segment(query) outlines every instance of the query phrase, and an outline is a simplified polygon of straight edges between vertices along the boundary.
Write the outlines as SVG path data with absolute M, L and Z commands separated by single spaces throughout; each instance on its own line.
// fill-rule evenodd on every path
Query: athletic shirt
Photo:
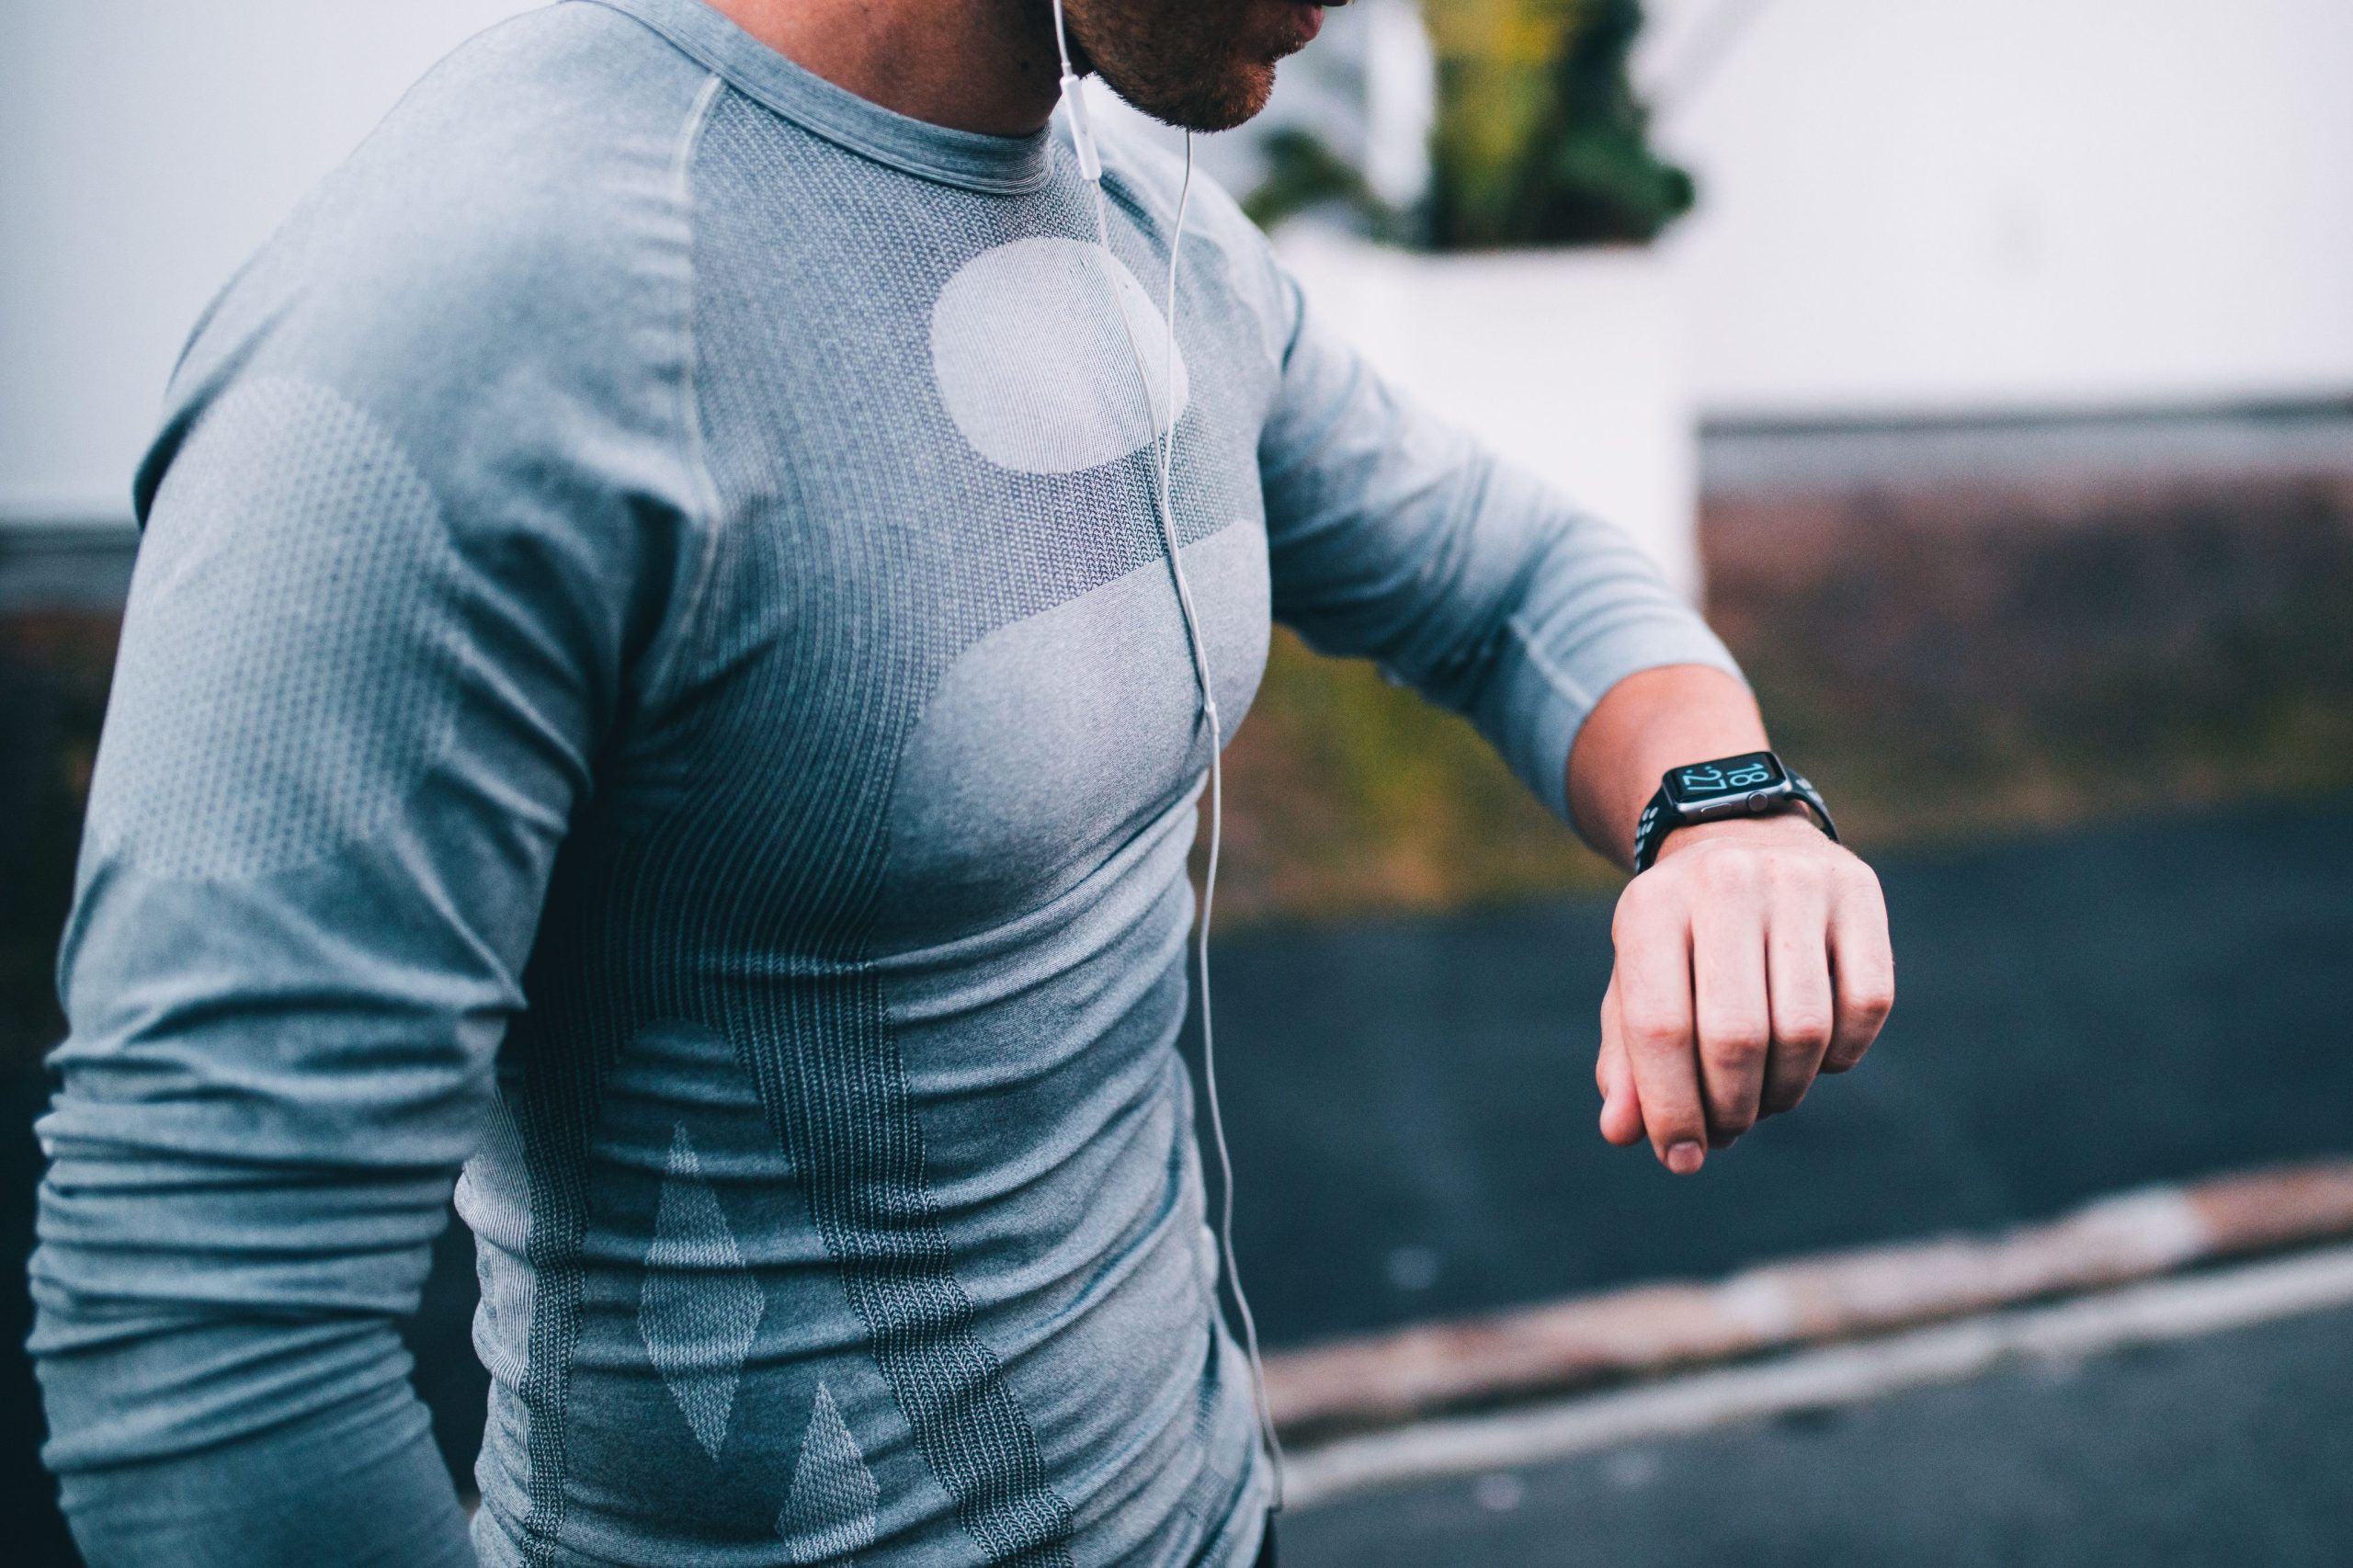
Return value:
M 1556 812 L 1579 723 L 1614 681 L 1642 667 L 1731 661 L 1628 540 L 1411 408 L 1320 327 L 1254 227 L 1214 188 L 1197 189 L 1179 282 L 1172 402 L 1160 304 L 1181 170 L 1159 150 L 1108 144 L 1109 259 L 1067 140 L 963 134 L 896 116 L 803 72 L 694 0 L 567 0 L 483 35 L 435 71 L 236 278 L 195 333 L 136 490 L 144 530 L 60 972 L 72 1026 L 43 1138 L 35 1342 L 66 1507 L 94 1562 L 125 1563 L 1230 1564 L 1252 1558 L 1269 1494 L 1244 1360 L 1221 1324 L 1188 1078 L 1174 1045 L 1188 1002 L 1188 857 L 1211 740 L 1154 503 L 1153 434 L 1175 422 L 1174 519 L 1228 729 L 1248 712 L 1276 619 L 1328 652 L 1367 657 L 1474 722 Z M 493 1379 L 472 1536 L 412 1389 L 395 1320 L 415 1309 L 454 1181 L 482 1275 L 474 1342 Z

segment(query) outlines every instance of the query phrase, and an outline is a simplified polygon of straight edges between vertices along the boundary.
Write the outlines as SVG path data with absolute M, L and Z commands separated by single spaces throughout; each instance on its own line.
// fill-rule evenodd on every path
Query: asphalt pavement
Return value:
M 1280 1346 L 1656 1279 L 1712 1277 L 1802 1252 L 1998 1228 L 2140 1185 L 2353 1150 L 2353 800 L 2153 820 L 1890 858 L 1882 866 L 1897 949 L 1899 1004 L 1880 1044 L 1857 1073 L 1823 1082 L 1796 1113 L 1766 1122 L 1690 1179 L 1668 1176 L 1644 1150 L 1612 1150 L 1595 1132 L 1596 1010 L 1609 966 L 1607 901 L 1236 937 L 1214 955 L 1221 1076 L 1236 1165 L 1242 1269 L 1267 1338 Z
M 1749 1568 L 2334 1568 L 2353 1561 L 2353 1309 L 2075 1361 L 2024 1363 L 1976 1381 L 1537 1467 L 1404 1486 L 1287 1515 L 1280 1525 L 1283 1568 L 1598 1568 L 1735 1563 Z

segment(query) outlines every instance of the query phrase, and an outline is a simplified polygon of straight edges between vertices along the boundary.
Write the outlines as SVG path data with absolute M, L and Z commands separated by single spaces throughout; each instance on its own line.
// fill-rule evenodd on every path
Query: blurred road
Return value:
M 1215 956 L 1221 1076 L 1237 1167 L 1243 1271 L 1268 1339 L 1282 1345 L 1663 1278 L 1720 1276 L 1765 1258 L 2042 1218 L 2106 1193 L 2273 1161 L 2353 1151 L 2353 1070 L 2345 1000 L 2353 994 L 2353 800 L 2089 829 L 1894 860 L 1884 866 L 1899 965 L 1899 1005 L 1881 1044 L 1857 1074 L 1824 1081 L 1797 1114 L 1767 1122 L 1689 1181 L 1667 1176 L 1644 1150 L 1613 1151 L 1594 1131 L 1595 1014 L 1608 968 L 1606 902 L 1236 937 Z
M 1402 1487 L 1287 1516 L 1281 1524 L 1283 1568 L 1634 1568 L 1643 1565 L 1737 1563 L 1743 1568 L 2332 1568 L 2353 1560 L 2353 1311 L 2336 1311 L 2205 1338 L 2135 1349 L 2079 1363 L 2028 1364 L 1975 1381 L 1520 1471 Z

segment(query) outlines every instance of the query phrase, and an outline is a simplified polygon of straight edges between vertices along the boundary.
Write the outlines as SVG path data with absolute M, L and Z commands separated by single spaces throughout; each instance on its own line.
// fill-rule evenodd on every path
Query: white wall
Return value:
M 2353 393 L 2353 2 L 2321 0 L 1657 0 L 1654 59 L 1671 65 L 1711 17 L 1759 9 L 1705 88 L 1666 110 L 1661 132 L 1704 176 L 1705 207 L 1669 244 L 1691 313 L 1692 386 L 1711 415 L 1862 415 L 2185 403 Z M 130 474 L 179 345 L 204 302 L 314 178 L 333 165 L 431 62 L 471 33 L 536 0 L 0 0 L 0 519 L 124 517 Z
M 1284 231 L 1280 250 L 1325 324 L 1354 343 L 1386 377 L 1425 406 L 1626 533 L 1649 553 L 1678 592 L 1699 597 L 1697 426 L 1688 387 L 1682 308 L 1669 270 L 1639 250 L 1583 251 L 1437 257 L 1415 256 L 1324 233 L 1304 224 Z
M 1661 136 L 1703 178 L 1703 209 L 1670 243 L 1689 290 L 1697 395 L 1714 415 L 1927 413 L 2183 403 L 2353 393 L 2353 3 L 2327 0 L 1651 0 L 1657 33 L 1649 60 L 1671 69 L 1711 22 L 1756 14 L 1715 75 L 1688 101 L 1665 105 Z
M 130 478 L 181 344 L 204 304 L 313 182 L 340 160 L 426 67 L 465 38 L 537 0 L 0 0 L 0 520 L 118 520 L 128 516 Z

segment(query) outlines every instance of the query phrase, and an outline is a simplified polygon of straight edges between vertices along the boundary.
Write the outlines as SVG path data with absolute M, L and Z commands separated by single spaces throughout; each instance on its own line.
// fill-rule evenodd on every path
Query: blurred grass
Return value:
M 1368 664 L 1324 659 L 1279 628 L 1257 700 L 1227 755 L 1227 845 L 1218 893 L 1221 928 L 1274 916 L 1328 917 L 1387 908 L 1439 909 L 1563 891 L 1595 891 L 1615 886 L 1620 876 L 1540 807 L 1466 722 L 1388 683 Z
M 1711 617 L 1756 687 L 1778 745 L 1824 789 L 1849 842 L 1865 852 L 2234 802 L 2259 812 L 2267 801 L 2353 789 L 2353 480 L 2325 479 L 2047 491 L 1988 484 L 1712 500 L 1702 526 Z M 1361 667 L 1333 665 L 1279 634 L 1256 708 L 1229 753 L 1228 856 L 1219 894 L 1224 928 L 1275 917 L 1328 918 L 1384 910 L 1440 911 L 1511 898 L 1608 891 L 1619 876 L 1540 810 L 1469 729 Z

